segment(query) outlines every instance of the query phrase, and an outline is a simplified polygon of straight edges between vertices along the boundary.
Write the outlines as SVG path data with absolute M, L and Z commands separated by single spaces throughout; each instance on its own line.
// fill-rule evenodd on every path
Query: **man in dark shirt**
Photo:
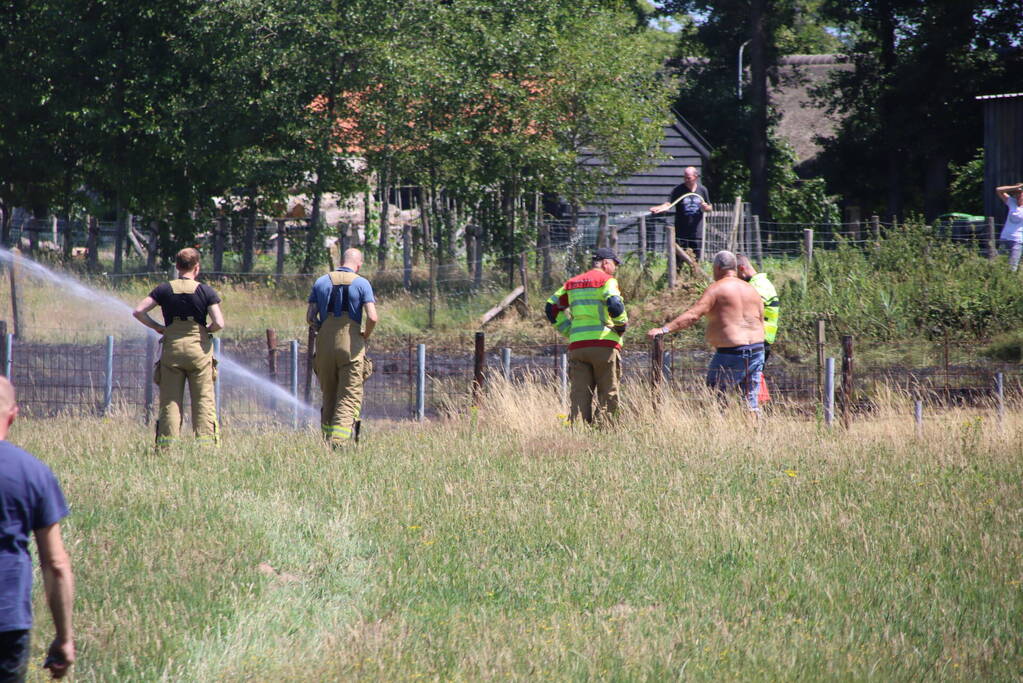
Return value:
M 219 430 L 215 407 L 214 387 L 216 371 L 211 334 L 224 328 L 224 318 L 220 308 L 221 299 L 214 289 L 196 281 L 200 268 L 199 252 L 188 247 L 178 252 L 175 258 L 178 278 L 155 288 L 136 307 L 133 314 L 139 322 L 161 334 L 162 353 L 153 377 L 160 388 L 160 409 L 157 424 L 157 446 L 165 446 L 179 437 L 182 420 L 182 406 L 185 382 L 189 385 L 192 413 L 192 426 L 198 441 L 216 443 L 219 439 Z M 164 324 L 160 325 L 147 314 L 158 305 L 162 308 Z M 207 314 L 213 320 L 207 325 Z
M 689 248 L 693 250 L 698 261 L 701 257 L 700 229 L 704 216 L 704 212 L 711 210 L 708 190 L 699 180 L 699 171 L 691 166 L 683 170 L 683 182 L 673 189 L 668 201 L 650 208 L 651 213 L 661 213 L 667 211 L 675 201 L 687 194 L 699 195 L 695 197 L 684 197 L 675 207 L 675 241 L 684 249 Z
M 60 521 L 69 513 L 64 497 L 52 471 L 35 457 L 5 440 L 17 414 L 14 389 L 6 378 L 0 377 L 0 681 L 24 681 L 27 668 L 32 617 L 31 601 L 32 579 L 32 560 L 29 548 L 31 534 L 35 537 L 47 602 L 55 625 L 56 635 L 48 650 L 46 664 L 54 678 L 63 677 L 75 659 L 72 625 L 73 579 L 70 561 L 62 540 Z

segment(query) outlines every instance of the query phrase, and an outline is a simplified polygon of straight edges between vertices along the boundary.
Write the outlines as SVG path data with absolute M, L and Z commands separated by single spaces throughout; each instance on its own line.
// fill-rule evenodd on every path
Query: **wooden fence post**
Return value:
M 286 250 L 286 223 L 285 219 L 276 219 L 277 229 L 276 259 L 275 274 L 276 283 L 279 285 L 283 275 Z
M 997 247 L 994 217 L 988 216 L 986 221 L 987 225 L 988 258 L 990 260 L 994 260 L 997 256 Z
M 763 270 L 763 248 L 761 236 L 760 217 L 757 215 L 752 216 L 756 255 L 759 270 Z
M 663 376 L 664 334 L 659 334 L 651 340 L 650 361 L 650 374 L 652 390 L 652 400 L 656 403 L 659 398 L 659 390 L 663 381 Z
M 472 401 L 474 406 L 479 406 L 481 402 L 484 382 L 485 362 L 485 333 L 481 331 L 475 333 L 474 360 L 474 371 L 472 387 Z
M 0 320 L 0 375 L 7 376 L 7 359 L 8 351 L 6 343 L 7 335 L 7 324 L 6 320 Z
M 17 257 L 13 256 L 8 260 L 8 274 L 10 282 L 12 319 L 13 323 L 13 328 L 11 331 L 15 338 L 24 339 L 23 321 L 20 314 L 20 304 L 17 283 L 18 276 Z
M 851 420 L 854 373 L 853 370 L 853 339 L 852 335 L 843 335 L 842 340 L 842 394 L 843 398 L 842 413 L 843 425 L 848 428 Z
M 640 216 L 638 220 L 638 239 L 639 261 L 641 267 L 645 267 L 646 263 L 647 240 L 646 225 L 646 216 Z
M 819 400 L 823 400 L 823 389 L 824 381 L 823 377 L 825 361 L 825 319 L 817 319 L 816 341 L 817 359 L 817 395 Z
M 669 289 L 675 289 L 677 282 L 677 260 L 675 249 L 674 226 L 670 223 L 666 223 L 664 231 L 665 237 L 665 245 L 667 252 L 667 284 Z
M 268 358 L 268 372 L 269 378 L 273 384 L 277 385 L 277 352 L 278 340 L 276 331 L 271 328 L 266 328 L 266 339 Z M 271 410 L 276 412 L 276 400 L 271 393 Z

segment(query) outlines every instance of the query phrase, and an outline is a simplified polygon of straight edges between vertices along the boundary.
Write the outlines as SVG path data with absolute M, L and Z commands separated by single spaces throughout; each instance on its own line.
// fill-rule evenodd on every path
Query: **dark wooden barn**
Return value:
M 977 96 L 983 107 L 984 133 L 984 201 L 985 215 L 994 216 L 999 223 L 1006 218 L 1006 206 L 995 196 L 994 187 L 1023 181 L 1023 93 Z
M 585 208 L 586 212 L 598 213 L 605 208 L 613 215 L 632 213 L 645 210 L 666 200 L 672 188 L 681 182 L 683 168 L 693 165 L 701 171 L 710 155 L 710 148 L 706 141 L 692 128 L 678 112 L 673 111 L 674 122 L 666 126 L 659 152 L 666 157 L 656 166 L 632 176 L 613 187 L 608 193 Z M 712 195 L 713 200 L 719 199 Z

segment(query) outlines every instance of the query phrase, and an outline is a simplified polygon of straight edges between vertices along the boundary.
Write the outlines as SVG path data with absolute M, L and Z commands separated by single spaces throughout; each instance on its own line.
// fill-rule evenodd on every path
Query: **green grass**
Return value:
M 923 435 L 915 436 L 908 405 L 893 398 L 875 419 L 830 432 L 818 423 L 777 414 L 756 427 L 741 415 L 670 400 L 655 412 L 634 392 L 620 430 L 601 432 L 564 427 L 554 395 L 542 387 L 497 387 L 483 409 L 428 425 L 368 423 L 360 448 L 331 454 L 309 433 L 229 431 L 220 450 L 179 449 L 155 455 L 148 431 L 122 418 L 17 422 L 11 437 L 54 467 L 73 507 L 66 531 L 77 577 L 78 680 L 103 680 L 564 679 L 822 680 L 1013 679 L 1023 664 L 1023 494 L 1023 419 L 1013 411 L 1001 427 L 986 411 L 928 414 Z M 40 617 L 30 680 L 43 680 L 38 666 L 50 619 Z M 46 612 L 37 591 L 36 613 Z

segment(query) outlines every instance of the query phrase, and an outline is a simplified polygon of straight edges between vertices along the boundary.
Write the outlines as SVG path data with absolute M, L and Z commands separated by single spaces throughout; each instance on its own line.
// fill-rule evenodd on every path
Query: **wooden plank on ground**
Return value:
M 482 327 L 495 317 L 501 313 L 517 299 L 524 294 L 524 288 L 520 285 L 513 290 L 506 296 L 502 300 L 498 305 L 485 312 L 480 320 L 480 326 Z

